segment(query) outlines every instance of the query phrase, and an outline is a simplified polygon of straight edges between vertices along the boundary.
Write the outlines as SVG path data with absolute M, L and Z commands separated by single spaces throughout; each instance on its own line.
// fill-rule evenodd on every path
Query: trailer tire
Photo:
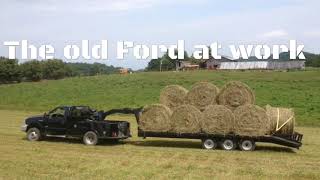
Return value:
M 223 149 L 229 151 L 234 150 L 236 147 L 236 142 L 234 140 L 230 139 L 223 139 L 221 143 L 222 150 Z
M 96 133 L 92 131 L 89 131 L 85 133 L 83 137 L 83 143 L 86 145 L 91 145 L 93 146 L 97 144 L 98 142 L 98 137 Z
M 239 146 L 240 150 L 245 151 L 252 151 L 254 150 L 256 146 L 255 141 L 248 139 L 244 139 L 240 141 Z
M 205 149 L 216 149 L 217 145 L 217 141 L 213 139 L 203 139 L 202 142 L 202 147 Z

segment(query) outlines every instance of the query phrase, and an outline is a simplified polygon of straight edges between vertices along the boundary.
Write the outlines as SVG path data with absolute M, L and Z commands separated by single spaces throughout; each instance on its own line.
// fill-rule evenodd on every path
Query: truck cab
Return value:
M 84 144 L 89 145 L 93 145 L 97 144 L 99 140 L 104 139 L 111 139 L 115 140 L 124 139 L 131 137 L 130 132 L 130 126 L 129 122 L 125 121 L 121 121 L 105 120 L 105 116 L 103 111 L 98 112 L 94 110 L 87 106 L 59 106 L 48 112 L 41 115 L 35 116 L 27 118 L 21 129 L 23 131 L 27 133 L 27 139 L 31 141 L 35 141 L 40 140 L 45 137 L 79 138 L 82 138 Z

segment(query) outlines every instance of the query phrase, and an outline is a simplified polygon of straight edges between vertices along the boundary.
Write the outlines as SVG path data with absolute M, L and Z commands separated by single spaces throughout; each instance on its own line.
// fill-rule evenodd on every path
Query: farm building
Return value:
M 191 64 L 191 62 L 185 61 L 180 61 L 176 64 L 178 65 L 178 70 L 183 70 L 181 71 L 190 70 L 194 70 L 199 69 L 199 65 Z
M 216 59 L 212 58 L 208 59 L 205 63 L 207 69 L 214 69 L 231 70 L 235 70 L 256 69 L 266 69 L 272 70 L 272 69 L 276 70 L 287 69 L 304 69 L 305 65 L 305 61 L 295 60 L 282 61 L 276 60 L 253 61 L 243 61 L 233 60 L 230 58 L 223 56 L 222 55 L 222 59 Z
M 221 59 L 215 59 L 211 57 L 211 58 L 205 61 L 205 67 L 208 69 L 219 69 L 221 63 L 226 62 L 234 62 L 234 60 L 232 60 L 232 59 L 225 56 L 222 56 Z
M 219 67 L 218 68 L 218 69 L 231 70 L 236 70 L 255 69 L 261 69 L 272 70 L 291 69 L 304 69 L 305 65 L 305 61 L 283 61 L 271 60 L 269 61 L 248 61 L 228 62 L 221 62 Z

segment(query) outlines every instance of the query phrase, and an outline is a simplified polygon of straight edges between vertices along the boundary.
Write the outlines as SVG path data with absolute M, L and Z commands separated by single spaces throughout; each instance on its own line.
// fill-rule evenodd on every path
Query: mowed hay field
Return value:
M 38 142 L 30 142 L 25 139 L 25 133 L 19 131 L 19 126 L 24 118 L 35 113 L 14 111 L 0 110 L 1 117 L 0 126 L 0 179 L 32 179 L 36 178 L 55 179 L 67 178 L 78 179 L 170 179 L 223 179 L 227 178 L 272 179 L 320 179 L 320 168 L 320 128 L 302 127 L 297 129 L 305 135 L 303 147 L 299 150 L 292 149 L 279 146 L 259 143 L 255 152 L 243 152 L 238 150 L 230 152 L 219 150 L 207 150 L 201 149 L 200 141 L 192 140 L 150 138 L 144 139 L 137 137 L 137 126 L 132 116 L 111 117 L 114 119 L 127 120 L 131 121 L 133 137 L 118 144 L 104 142 L 98 146 L 92 147 L 81 144 L 80 140 L 65 140 L 52 138 Z
M 140 73 L 128 75 L 113 75 L 72 78 L 54 81 L 45 81 L 34 83 L 25 83 L 6 85 L 0 85 L 0 179 L 23 179 L 40 178 L 53 179 L 70 178 L 85 179 L 89 178 L 100 179 L 166 179 L 170 178 L 183 179 L 222 179 L 226 178 L 273 179 L 320 179 L 320 69 L 314 69 L 306 71 L 278 72 L 258 72 L 250 71 L 240 72 L 208 71 L 148 73 Z M 112 119 L 127 120 L 131 122 L 131 130 L 133 137 L 118 144 L 114 144 L 106 142 L 94 147 L 89 147 L 82 144 L 80 140 L 65 140 L 52 138 L 39 142 L 28 142 L 25 138 L 25 133 L 19 131 L 20 126 L 26 117 L 42 113 L 60 105 L 89 105 L 95 108 L 106 110 L 113 108 L 136 107 L 158 102 L 159 93 L 162 88 L 170 84 L 179 84 L 188 89 L 197 81 L 209 81 L 220 87 L 226 82 L 232 80 L 238 80 L 248 84 L 255 91 L 257 104 L 261 106 L 268 104 L 274 106 L 291 107 L 295 109 L 298 126 L 296 130 L 304 134 L 303 145 L 301 149 L 297 150 L 276 145 L 259 143 L 255 152 L 209 150 L 201 149 L 200 141 L 192 140 L 150 138 L 144 139 L 137 137 L 137 125 L 133 116 L 113 116 Z

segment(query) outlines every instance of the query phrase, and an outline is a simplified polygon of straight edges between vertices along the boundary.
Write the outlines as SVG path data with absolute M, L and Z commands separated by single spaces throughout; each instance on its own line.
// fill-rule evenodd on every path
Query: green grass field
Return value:
M 71 178 L 76 179 L 172 179 L 230 179 L 320 179 L 320 126 L 320 69 L 314 69 L 306 71 L 278 72 L 237 72 L 209 71 L 150 73 L 140 73 L 128 75 L 113 75 L 73 78 L 54 81 L 45 81 L 34 83 L 27 83 L 4 85 L 0 85 L 0 179 L 32 179 L 36 178 L 51 179 Z M 255 152 L 209 150 L 201 149 L 200 141 L 192 140 L 150 138 L 144 139 L 137 137 L 137 125 L 132 116 L 113 116 L 117 120 L 130 120 L 133 137 L 118 144 L 111 144 L 106 142 L 94 147 L 89 147 L 82 144 L 80 140 L 72 140 L 50 139 L 38 142 L 28 142 L 25 138 L 25 133 L 19 131 L 20 126 L 26 117 L 42 113 L 59 105 L 89 105 L 98 109 L 105 109 L 128 107 L 137 107 L 157 102 L 160 90 L 168 84 L 179 84 L 189 89 L 196 82 L 201 80 L 213 82 L 220 87 L 226 82 L 232 80 L 239 80 L 246 83 L 255 90 L 258 105 L 263 106 L 267 104 L 284 107 L 294 107 L 296 114 L 296 119 L 298 126 L 296 130 L 304 134 L 303 145 L 301 149 L 297 150 L 270 144 L 259 143 Z
M 238 80 L 246 83 L 255 90 L 256 95 L 257 105 L 264 106 L 269 103 L 274 106 L 291 107 L 295 109 L 299 125 L 320 126 L 320 68 L 306 71 L 280 72 L 255 72 L 251 71 L 241 72 L 206 71 L 182 72 L 177 73 L 173 72 L 156 73 L 140 73 L 128 75 L 112 75 L 89 77 L 73 78 L 54 81 L 45 81 L 34 83 L 27 83 L 4 85 L 0 85 L 0 109 L 46 111 L 58 105 L 89 105 L 95 108 L 107 110 L 113 108 L 134 107 L 138 107 L 153 103 L 158 102 L 159 93 L 162 88 L 170 84 L 179 84 L 189 89 L 196 81 L 209 81 L 221 87 L 226 82 L 232 80 Z
M 30 142 L 25 139 L 25 133 L 19 131 L 19 127 L 25 117 L 35 113 L 29 112 L 0 110 L 1 117 L 0 126 L 0 179 L 33 179 L 37 178 L 48 179 L 59 179 L 63 178 L 82 179 L 92 178 L 97 179 L 207 179 L 233 179 L 237 178 L 244 179 L 320 179 L 320 153 L 319 149 L 320 143 L 320 128 L 299 127 L 298 131 L 304 133 L 303 147 L 299 150 L 295 150 L 275 145 L 263 144 L 258 144 L 256 151 L 252 152 L 213 150 L 207 150 L 201 149 L 200 141 L 189 140 L 149 138 L 145 139 L 138 138 L 136 132 L 137 126 L 133 117 L 112 117 L 122 120 L 130 120 L 132 127 L 133 137 L 119 144 L 112 144 L 105 142 L 95 147 L 91 147 L 81 144 L 80 140 L 72 140 L 50 139 L 38 142 Z

